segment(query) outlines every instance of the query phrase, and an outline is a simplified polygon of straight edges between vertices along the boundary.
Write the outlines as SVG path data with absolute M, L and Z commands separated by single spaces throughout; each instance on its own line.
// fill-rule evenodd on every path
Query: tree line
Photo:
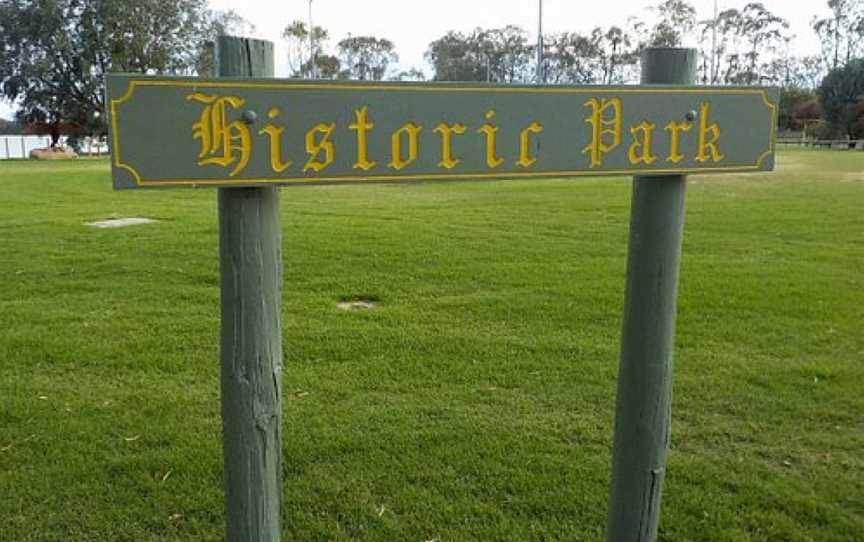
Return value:
M 550 84 L 617 84 L 638 82 L 638 58 L 644 47 L 699 44 L 698 83 L 718 85 L 776 85 L 784 88 L 780 118 L 781 129 L 798 130 L 808 125 L 822 136 L 864 137 L 864 14 L 864 0 L 828 0 L 824 17 L 814 17 L 810 26 L 819 38 L 821 50 L 812 55 L 797 57 L 789 53 L 794 38 L 787 22 L 756 1 L 703 19 L 687 0 L 663 0 L 650 8 L 650 21 L 628 16 L 621 25 L 595 28 L 589 32 L 563 32 L 545 35 L 542 44 L 542 65 L 537 66 L 537 44 L 529 42 L 527 30 L 515 25 L 467 32 L 450 31 L 430 43 L 425 54 L 434 81 L 486 81 L 496 83 L 527 83 L 542 82 Z M 233 12 L 212 12 L 202 0 L 0 0 L 0 93 L 18 106 L 17 121 L 54 127 L 72 122 L 90 133 L 105 133 L 102 81 L 108 71 L 208 75 L 212 68 L 212 51 L 205 44 L 221 33 L 244 35 L 254 32 L 254 26 Z M 369 80 L 422 80 L 428 76 L 419 68 L 400 69 L 395 43 L 385 38 L 368 35 L 348 36 L 331 45 L 328 30 L 293 20 L 281 34 L 287 48 L 287 62 L 291 77 Z
M 600 84 L 638 83 L 640 52 L 647 47 L 677 47 L 696 42 L 699 55 L 697 83 L 709 85 L 769 85 L 782 87 L 779 121 L 780 130 L 810 130 L 816 137 L 864 137 L 864 83 L 860 58 L 864 53 L 864 0 L 827 0 L 827 13 L 813 18 L 810 26 L 819 39 L 821 50 L 812 55 L 794 56 L 789 52 L 794 39 L 788 22 L 758 2 L 747 3 L 742 9 L 727 9 L 702 19 L 688 0 L 663 0 L 650 8 L 651 22 L 628 16 L 622 26 L 596 27 L 587 33 L 563 32 L 545 35 L 541 45 L 530 42 L 527 30 L 514 24 L 492 29 L 477 28 L 469 32 L 451 31 L 430 43 L 425 54 L 434 81 L 482 81 L 495 83 Z M 328 31 L 318 25 L 311 29 L 303 21 L 294 21 L 286 27 L 282 35 L 288 46 L 288 65 L 293 77 L 373 80 L 377 79 L 422 80 L 427 76 L 420 70 L 397 71 L 390 68 L 399 61 L 394 43 L 374 36 L 349 36 L 330 48 Z M 542 65 L 537 66 L 537 47 L 542 47 Z

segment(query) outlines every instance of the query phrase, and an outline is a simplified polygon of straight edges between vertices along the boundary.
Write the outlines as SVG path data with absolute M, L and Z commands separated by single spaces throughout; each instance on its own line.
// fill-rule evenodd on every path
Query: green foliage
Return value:
M 534 47 L 528 45 L 527 33 L 521 27 L 514 25 L 508 25 L 502 28 L 484 30 L 479 33 L 478 37 L 481 54 L 486 59 L 486 66 L 492 81 L 506 83 L 524 82 L 534 77 L 534 72 L 529 68 L 534 55 Z
M 741 9 L 729 9 L 720 13 L 716 22 L 712 19 L 697 22 L 695 8 L 687 0 L 664 0 L 652 8 L 656 20 L 647 23 L 635 17 L 625 17 L 622 24 L 595 28 L 589 33 L 566 32 L 544 36 L 543 55 L 545 80 L 552 83 L 571 84 L 610 84 L 631 83 L 638 80 L 638 61 L 641 50 L 647 46 L 682 46 L 698 27 L 701 56 L 700 77 L 703 83 L 724 84 L 776 84 L 814 87 L 821 78 L 821 66 L 811 58 L 795 58 L 785 52 L 792 38 L 788 32 L 789 23 L 758 2 L 750 2 Z M 434 68 L 436 80 L 452 80 L 506 82 L 528 82 L 533 80 L 535 46 L 527 44 L 527 36 L 522 28 L 510 26 L 497 30 L 476 29 L 469 33 L 451 31 L 429 44 L 425 57 Z M 717 47 L 712 47 L 712 31 L 716 28 L 718 35 Z
M 18 118 L 25 122 L 47 124 L 55 141 L 62 123 L 74 123 L 86 133 L 104 134 L 106 129 L 103 85 L 104 75 L 111 71 L 142 73 L 190 74 L 200 67 L 202 45 L 217 29 L 237 22 L 236 14 L 220 18 L 207 10 L 205 0 L 0 0 L 0 75 L 0 90 L 4 97 L 19 104 Z
M 696 25 L 696 9 L 686 0 L 664 0 L 657 5 L 651 8 L 659 18 L 651 32 L 650 41 L 650 46 L 657 47 L 681 47 L 685 37 L 692 32 Z
M 830 11 L 829 16 L 820 18 L 815 16 L 811 24 L 820 41 L 824 65 L 831 70 L 835 70 L 847 64 L 853 59 L 864 53 L 864 8 L 864 0 L 827 0 L 827 6 Z
M 759 2 L 750 2 L 740 10 L 733 8 L 721 11 L 716 18 L 700 21 L 700 52 L 702 59 L 700 66 L 700 81 L 711 84 L 762 84 L 775 79 L 777 70 L 770 66 L 778 53 L 791 39 L 788 21 L 776 15 Z M 714 37 L 716 32 L 716 44 Z
M 303 21 L 295 20 L 285 27 L 282 34 L 287 46 L 287 60 L 292 77 L 333 79 L 337 77 L 340 71 L 339 59 L 323 52 L 326 47 L 329 36 L 328 31 L 319 26 L 315 26 L 310 40 L 309 29 Z M 314 55 L 310 52 L 314 47 Z
M 849 115 L 851 132 L 857 139 L 864 139 L 864 97 L 861 97 L 857 102 L 850 107 Z
M 534 80 L 536 46 L 528 44 L 527 33 L 521 27 L 510 25 L 499 29 L 476 29 L 468 34 L 452 31 L 430 43 L 425 56 L 435 70 L 435 80 L 463 81 L 486 81 L 502 83 L 526 83 Z M 638 56 L 638 43 L 629 29 L 613 26 L 607 29 L 597 27 L 588 35 L 584 36 L 574 32 L 547 35 L 544 39 L 544 77 L 546 82 L 582 84 L 599 83 L 621 83 L 629 78 L 626 68 L 634 65 Z
M 781 90 L 779 107 L 778 126 L 780 130 L 799 131 L 804 129 L 807 121 L 813 121 L 821 116 L 816 91 L 795 87 L 786 87 Z
M 584 35 L 574 32 L 566 32 L 549 36 L 544 41 L 544 70 L 547 82 L 566 84 L 616 84 L 632 82 L 638 79 L 638 62 L 641 49 L 650 44 L 650 34 L 643 23 L 637 19 L 630 17 L 624 27 L 612 26 L 607 29 L 596 27 L 588 34 Z
M 827 122 L 836 134 L 853 138 L 864 138 L 864 128 L 862 130 L 861 105 L 864 100 L 864 58 L 850 61 L 846 66 L 830 72 L 823 81 L 818 91 L 822 108 Z
M 256 33 L 256 26 L 233 10 L 224 11 L 213 11 L 208 13 L 202 27 L 198 41 L 198 53 L 195 61 L 194 72 L 202 76 L 210 76 L 214 71 L 214 59 L 213 55 L 215 51 L 213 45 L 215 39 L 219 36 L 225 35 L 250 37 Z
M 544 72 L 546 76 L 546 82 L 554 84 L 593 84 L 599 82 L 602 51 L 602 46 L 596 38 L 596 34 L 584 35 L 574 32 L 565 32 L 547 36 L 544 40 Z
M 256 26 L 232 9 L 222 11 L 215 11 L 210 13 L 209 28 L 207 33 L 211 38 L 223 35 L 242 37 L 247 37 L 251 36 L 257 32 Z
M 314 73 L 316 78 L 323 79 L 336 79 L 343 76 L 342 65 L 339 58 L 333 55 L 325 54 L 319 54 L 314 57 Z M 307 64 L 306 72 L 310 72 Z
M 390 65 L 399 61 L 395 49 L 395 45 L 389 40 L 372 36 L 350 36 L 337 43 L 339 65 L 341 69 L 339 74 L 340 78 L 362 80 L 379 80 L 383 79 Z
M 814 91 L 818 88 L 825 74 L 821 59 L 814 55 L 799 57 L 790 54 L 787 48 L 791 46 L 792 38 L 788 36 L 784 38 L 784 49 L 782 54 L 763 64 L 759 76 L 761 84 L 790 88 L 794 87 Z
M 599 82 L 603 84 L 619 84 L 633 78 L 626 75 L 625 68 L 635 66 L 638 60 L 641 46 L 634 38 L 634 34 L 619 26 L 612 26 L 606 30 L 598 27 L 593 30 L 590 39 L 598 45 L 599 54 L 598 58 L 600 77 Z
M 435 70 L 434 80 L 445 81 L 486 81 L 502 83 L 525 82 L 533 77 L 531 62 L 536 48 L 529 45 L 526 30 L 514 25 L 509 25 L 502 28 L 491 29 L 478 28 L 467 34 L 451 31 L 437 40 L 430 43 L 425 56 Z
M 425 55 L 426 59 L 432 66 L 435 72 L 434 81 L 482 81 L 491 80 L 492 74 L 482 53 L 479 36 L 482 30 L 478 28 L 468 35 L 455 31 L 451 31 L 430 43 Z
M 626 259 L 630 180 L 620 178 L 301 188 L 283 190 L 284 262 L 284 540 L 603 541 Z M 106 162 L 79 158 L 76 163 L 0 162 L 0 255 L 0 540 L 17 542 L 82 541 L 189 542 L 223 539 L 222 464 L 219 401 L 219 286 L 216 194 L 210 190 L 111 191 Z M 693 542 L 850 542 L 864 532 L 864 483 L 862 287 L 861 204 L 864 193 L 860 151 L 781 152 L 776 173 L 690 177 L 679 297 L 671 441 L 659 540 Z M 95 230 L 82 223 L 115 215 L 159 218 L 157 225 Z M 378 298 L 374 310 L 342 311 L 336 302 L 359 297 Z
M 395 77 L 394 79 L 400 81 L 426 81 L 426 76 L 424 72 L 418 68 L 414 67 L 407 70 L 400 71 Z
M 0 119 L 0 134 L 21 134 L 21 127 L 19 123 L 15 121 L 11 121 L 1 118 Z

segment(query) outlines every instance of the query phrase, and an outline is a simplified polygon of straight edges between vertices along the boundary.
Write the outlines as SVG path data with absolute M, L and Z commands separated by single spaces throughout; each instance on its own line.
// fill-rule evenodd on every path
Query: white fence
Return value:
M 22 158 L 28 158 L 31 150 L 50 146 L 50 137 L 42 136 L 0 135 L 0 160 Z M 81 142 L 81 153 L 85 155 L 103 155 L 107 154 L 108 150 L 107 144 L 103 141 L 95 138 L 84 138 Z M 65 137 L 60 137 L 60 144 L 64 144 L 66 139 Z
M 27 158 L 30 151 L 37 148 L 50 146 L 50 137 L 40 136 L 0 135 L 0 160 L 14 158 Z

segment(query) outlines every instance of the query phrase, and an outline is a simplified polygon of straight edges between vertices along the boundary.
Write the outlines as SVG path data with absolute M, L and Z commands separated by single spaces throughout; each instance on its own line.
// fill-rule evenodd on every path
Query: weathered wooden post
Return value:
M 270 79 L 274 70 L 271 43 L 221 37 L 215 56 L 220 76 L 258 76 L 266 80 L 222 80 L 113 74 L 107 77 L 114 188 L 122 189 L 209 185 L 219 187 L 222 294 L 222 403 L 228 540 L 279 540 L 280 492 L 281 357 L 280 308 L 281 267 L 278 186 L 454 179 L 530 178 L 635 174 L 633 201 L 609 518 L 609 541 L 654 541 L 667 453 L 675 304 L 682 232 L 685 173 L 723 173 L 773 170 L 778 90 L 752 87 L 681 87 L 694 81 L 695 50 L 650 48 L 643 55 L 643 85 L 598 87 L 467 85 L 431 85 Z
M 218 193 L 221 289 L 221 377 L 226 525 L 226 539 L 230 542 L 271 542 L 280 540 L 281 486 L 281 383 L 282 373 L 281 306 L 281 284 L 282 272 L 279 188 L 275 186 L 220 188 Z M 273 77 L 273 46 L 271 42 L 222 36 L 218 39 L 215 56 L 219 76 Z M 254 115 L 245 115 L 245 122 L 254 122 Z
M 650 542 L 656 539 L 670 430 L 672 367 L 677 290 L 684 218 L 685 175 L 634 176 L 628 256 L 626 296 L 623 323 L 608 519 L 608 541 Z M 641 58 L 641 84 L 688 85 L 695 81 L 696 51 L 692 49 L 651 48 L 644 51 Z M 693 112 L 681 111 L 681 120 L 694 121 Z

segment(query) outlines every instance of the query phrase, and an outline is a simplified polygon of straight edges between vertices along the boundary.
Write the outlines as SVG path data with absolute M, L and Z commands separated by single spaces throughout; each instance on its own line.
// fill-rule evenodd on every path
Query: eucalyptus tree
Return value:
M 785 44 L 788 49 L 787 33 L 789 26 L 788 21 L 774 14 L 761 3 L 755 2 L 746 5 L 741 12 L 740 31 L 746 46 L 744 53 L 745 62 L 736 82 L 755 84 L 760 82 L 760 68 L 764 65 L 765 57 L 777 52 Z
M 338 75 L 340 67 L 339 60 L 334 56 L 323 53 L 329 39 L 329 34 L 327 30 L 317 25 L 313 27 L 311 39 L 309 28 L 305 22 L 294 20 L 283 29 L 282 37 L 287 47 L 287 63 L 292 77 L 311 77 L 313 73 L 322 78 L 333 78 Z
M 740 42 L 740 33 L 739 33 L 741 14 L 739 10 L 733 8 L 721 11 L 714 18 L 702 20 L 698 22 L 701 64 L 700 69 L 700 80 L 705 84 L 720 84 L 733 73 L 737 72 L 739 56 L 737 52 Z
M 393 79 L 397 81 L 411 81 L 415 82 L 426 81 L 427 78 L 425 73 L 420 69 L 416 67 L 412 67 L 408 69 L 400 71 L 394 75 Z
M 425 56 L 435 71 L 434 79 L 442 81 L 485 81 L 506 83 L 523 82 L 530 80 L 532 58 L 535 52 L 534 47 L 528 44 L 527 32 L 519 26 L 509 25 L 501 28 L 493 29 L 475 28 L 472 32 L 466 33 L 451 31 L 429 44 Z
M 398 56 L 395 49 L 395 45 L 388 39 L 371 36 L 349 36 L 338 43 L 337 47 L 341 70 L 339 75 L 341 78 L 362 80 L 380 80 L 384 78 L 388 68 L 392 64 L 398 62 Z
M 213 11 L 209 13 L 202 30 L 202 44 L 199 48 L 199 55 L 195 70 L 197 74 L 206 76 L 213 73 L 215 49 L 212 45 L 217 37 L 222 35 L 243 36 L 253 36 L 257 31 L 256 26 L 232 9 L 224 11 Z
M 476 35 L 479 51 L 485 61 L 488 72 L 487 79 L 493 82 L 506 83 L 525 82 L 529 80 L 531 76 L 530 64 L 534 55 L 535 47 L 528 44 L 528 36 L 524 29 L 515 25 L 508 25 L 502 28 L 483 30 Z
M 692 33 L 696 27 L 696 9 L 686 0 L 664 0 L 655 6 L 648 8 L 659 18 L 651 30 L 649 44 L 653 46 L 672 47 L 679 47 L 683 45 L 686 37 Z
M 216 37 L 221 35 L 242 36 L 253 36 L 257 31 L 257 27 L 233 9 L 211 12 L 209 25 L 211 36 Z
M 707 84 L 756 84 L 762 82 L 768 75 L 774 58 L 783 52 L 790 39 L 788 22 L 770 11 L 761 2 L 753 2 L 746 5 L 740 10 L 734 8 L 721 11 L 715 19 L 703 20 L 697 24 L 700 34 L 700 80 Z M 711 38 L 716 31 L 716 40 Z
M 793 77 L 795 84 L 803 88 L 812 89 L 818 88 L 826 74 L 822 59 L 817 55 L 809 55 L 797 58 L 793 68 Z
M 636 64 L 641 46 L 638 42 L 634 42 L 633 35 L 624 28 L 614 25 L 606 29 L 597 26 L 592 32 L 590 38 L 597 46 L 600 52 L 598 59 L 600 77 L 599 82 L 603 84 L 615 84 L 627 82 L 633 75 L 628 73 L 628 69 Z
M 825 118 L 836 134 L 851 138 L 864 138 L 864 58 L 852 60 L 844 66 L 830 72 L 825 78 L 819 88 L 818 92 Z
M 830 10 L 830 15 L 820 18 L 815 16 L 810 24 L 819 38 L 821 44 L 823 60 L 828 70 L 835 70 L 849 62 L 864 52 L 864 0 L 828 0 L 827 5 Z
M 564 32 L 547 36 L 544 40 L 544 70 L 547 82 L 554 84 L 592 84 L 599 83 L 602 77 L 600 60 L 602 53 L 599 42 L 591 37 L 574 32 Z
M 424 56 L 431 65 L 434 71 L 433 79 L 437 81 L 483 81 L 490 77 L 488 66 L 480 47 L 479 35 L 484 30 L 477 28 L 469 33 L 450 31 L 434 41 L 430 42 Z

